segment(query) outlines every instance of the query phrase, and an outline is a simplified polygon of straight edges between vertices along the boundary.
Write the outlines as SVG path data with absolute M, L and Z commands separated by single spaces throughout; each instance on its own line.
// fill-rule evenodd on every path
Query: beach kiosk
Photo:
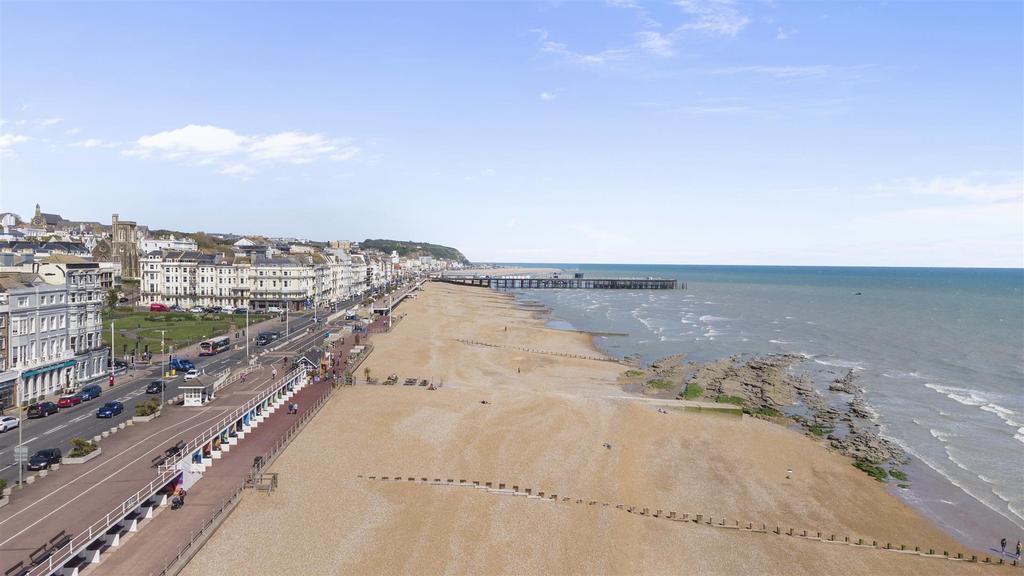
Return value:
M 215 398 L 214 394 L 215 388 L 213 379 L 208 378 L 205 376 L 200 376 L 179 387 L 183 391 L 184 402 L 184 406 L 202 406 Z

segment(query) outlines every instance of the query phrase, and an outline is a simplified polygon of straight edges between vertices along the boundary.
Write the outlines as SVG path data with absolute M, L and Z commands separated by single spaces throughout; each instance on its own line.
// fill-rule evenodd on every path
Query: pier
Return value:
M 655 290 L 677 289 L 678 283 L 676 279 L 642 278 L 586 278 L 578 273 L 571 276 L 562 277 L 558 275 L 547 277 L 503 276 L 473 276 L 441 275 L 433 276 L 430 280 L 467 286 L 486 287 L 498 289 L 610 289 Z

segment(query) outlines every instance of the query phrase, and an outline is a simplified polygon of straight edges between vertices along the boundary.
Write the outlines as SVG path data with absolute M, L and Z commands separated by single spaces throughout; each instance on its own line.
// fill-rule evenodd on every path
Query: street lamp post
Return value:
M 246 307 L 245 319 L 246 323 L 245 329 L 246 347 L 246 356 L 247 362 L 251 361 L 249 354 L 249 309 L 250 308 Z

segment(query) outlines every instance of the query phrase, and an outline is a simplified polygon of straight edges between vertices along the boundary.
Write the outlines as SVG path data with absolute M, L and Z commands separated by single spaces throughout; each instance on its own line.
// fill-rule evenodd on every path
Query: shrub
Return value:
M 72 448 L 68 455 L 69 457 L 74 458 L 83 457 L 93 452 L 98 448 L 95 442 L 89 441 L 79 437 L 71 439 Z
M 721 394 L 716 398 L 716 402 L 721 403 L 725 403 L 738 405 L 742 406 L 745 402 L 743 398 L 736 396 Z
M 4 479 L 0 479 L 0 491 L 4 490 L 5 489 L 7 485 L 7 481 Z
M 672 387 L 672 382 L 662 379 L 653 379 L 646 382 L 646 386 L 656 389 L 661 390 L 666 390 Z
M 625 376 L 630 377 L 639 377 L 644 375 L 644 372 L 640 370 L 636 370 L 630 369 L 625 372 Z
M 691 400 L 696 399 L 701 397 L 704 391 L 702 387 L 698 384 L 694 382 L 688 382 L 685 387 L 682 394 L 683 398 L 687 400 Z
M 865 459 L 857 459 L 851 464 L 855 467 L 863 471 L 877 480 L 881 482 L 885 482 L 888 475 L 887 471 L 883 468 Z
M 807 430 L 815 436 L 820 437 L 824 436 L 832 432 L 833 429 L 822 426 L 818 424 L 808 426 Z
M 894 478 L 905 483 L 908 479 L 907 474 L 903 471 L 897 468 L 891 468 L 888 473 Z
M 136 416 L 144 417 L 153 415 L 160 411 L 161 406 L 161 402 L 159 398 L 152 398 L 144 402 L 141 402 L 135 405 Z
M 744 407 L 743 412 L 752 416 L 757 416 L 773 418 L 784 416 L 781 412 L 774 408 L 769 406 L 759 406 L 752 408 Z

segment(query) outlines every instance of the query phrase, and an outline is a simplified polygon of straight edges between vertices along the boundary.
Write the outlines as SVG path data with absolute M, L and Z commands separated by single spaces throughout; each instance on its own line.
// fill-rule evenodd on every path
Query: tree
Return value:
M 111 288 L 107 292 L 104 299 L 106 306 L 111 309 L 117 306 L 118 300 L 118 294 L 115 289 Z

